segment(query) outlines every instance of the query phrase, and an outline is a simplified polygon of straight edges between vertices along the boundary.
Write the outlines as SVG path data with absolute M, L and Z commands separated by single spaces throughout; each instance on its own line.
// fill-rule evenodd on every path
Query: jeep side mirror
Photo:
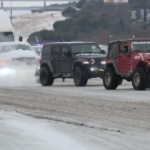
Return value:
M 21 36 L 19 36 L 19 41 L 23 41 L 23 37 Z

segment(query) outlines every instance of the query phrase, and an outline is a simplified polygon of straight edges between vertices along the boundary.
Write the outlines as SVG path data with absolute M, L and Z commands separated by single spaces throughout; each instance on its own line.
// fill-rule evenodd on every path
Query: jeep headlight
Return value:
M 107 63 L 104 61 L 102 61 L 101 64 L 103 64 L 103 65 Z
M 90 62 L 91 64 L 95 64 L 95 60 L 93 59 L 91 59 Z
M 89 64 L 89 61 L 83 61 L 82 64 Z

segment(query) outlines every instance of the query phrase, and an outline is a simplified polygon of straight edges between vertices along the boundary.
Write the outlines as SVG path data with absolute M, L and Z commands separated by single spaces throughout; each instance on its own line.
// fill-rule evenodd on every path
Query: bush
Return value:
M 76 13 L 76 10 L 73 8 L 70 7 L 66 8 L 64 11 L 63 9 L 62 15 L 71 15 Z
M 86 2 L 86 0 L 80 0 L 76 5 L 77 8 L 81 9 Z

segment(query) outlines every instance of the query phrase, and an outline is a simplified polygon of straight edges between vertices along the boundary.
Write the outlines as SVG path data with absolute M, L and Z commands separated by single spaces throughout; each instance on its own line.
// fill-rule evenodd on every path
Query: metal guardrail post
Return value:
M 46 10 L 46 0 L 44 0 L 44 13 Z

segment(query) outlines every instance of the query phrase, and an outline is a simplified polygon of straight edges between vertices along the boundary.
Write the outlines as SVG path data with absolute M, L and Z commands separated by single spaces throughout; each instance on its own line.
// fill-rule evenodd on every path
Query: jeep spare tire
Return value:
M 48 68 L 44 67 L 42 67 L 40 74 L 40 83 L 44 86 L 51 86 L 52 85 L 54 81 L 54 77 L 53 76 L 49 70 Z
M 115 72 L 113 68 L 106 68 L 104 72 L 103 81 L 103 83 L 104 87 L 108 90 L 113 90 L 117 88 L 119 84 L 120 80 L 120 78 Z
M 74 70 L 73 74 L 74 82 L 76 86 L 85 86 L 87 83 L 88 79 L 86 74 L 84 70 L 80 70 L 82 69 L 80 67 L 76 67 Z
M 145 90 L 147 87 L 148 83 L 148 79 L 145 71 L 141 68 L 137 68 L 133 71 L 132 80 L 132 84 L 134 89 L 137 90 Z

